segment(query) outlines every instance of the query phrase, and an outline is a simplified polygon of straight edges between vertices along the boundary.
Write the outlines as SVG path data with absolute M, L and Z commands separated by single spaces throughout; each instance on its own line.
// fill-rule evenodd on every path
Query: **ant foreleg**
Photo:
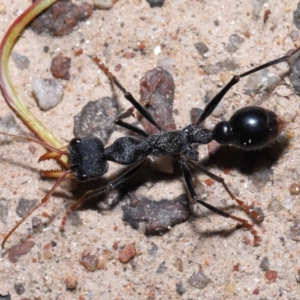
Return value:
M 198 119 L 194 124 L 197 125 L 201 125 L 206 119 L 213 111 L 218 105 L 228 91 L 236 84 L 240 81 L 240 79 L 254 73 L 273 65 L 280 64 L 278 63 L 284 62 L 290 59 L 294 54 L 300 50 L 300 48 L 298 48 L 290 54 L 277 59 L 271 61 L 259 66 L 252 69 L 239 75 L 234 75 L 232 79 L 219 91 L 217 95 L 213 97 L 203 111 Z
M 94 56 L 93 55 L 92 59 L 98 66 L 108 77 L 120 90 L 123 94 L 126 99 L 136 108 L 138 112 L 154 126 L 160 131 L 164 131 L 161 127 L 153 118 L 151 114 L 147 111 L 145 107 L 140 104 L 133 96 L 133 95 L 124 88 L 118 80 L 101 61 L 98 57 Z
M 264 218 L 262 215 L 260 215 L 243 201 L 235 197 L 235 196 L 230 190 L 222 177 L 218 176 L 207 170 L 200 165 L 193 162 L 189 160 L 188 163 L 192 165 L 194 167 L 198 169 L 209 177 L 218 182 L 222 184 L 224 188 L 232 200 L 233 200 L 243 209 L 245 213 L 252 217 L 255 221 L 258 224 L 262 222 Z
M 129 180 L 132 176 L 136 174 L 139 169 L 143 166 L 147 159 L 143 159 L 142 161 L 117 178 L 111 181 L 103 187 L 102 187 L 98 189 L 88 191 L 67 210 L 64 215 L 61 223 L 60 230 L 63 231 L 67 220 L 71 213 L 77 209 L 79 207 L 85 202 L 90 199 L 96 196 L 121 186 Z
M 194 188 L 192 175 L 190 171 L 185 162 L 181 161 L 180 162 L 181 168 L 183 172 L 184 178 L 191 198 L 196 202 L 202 205 L 208 209 L 226 218 L 230 218 L 234 220 L 243 224 L 250 231 L 254 238 L 254 243 L 253 241 L 254 246 L 258 246 L 261 240 L 261 238 L 257 235 L 257 231 L 253 228 L 254 224 L 250 223 L 246 220 L 242 218 L 237 217 L 222 210 L 209 204 L 204 201 L 200 200 L 197 195 Z M 207 175 L 207 170 L 206 172 L 205 172 Z

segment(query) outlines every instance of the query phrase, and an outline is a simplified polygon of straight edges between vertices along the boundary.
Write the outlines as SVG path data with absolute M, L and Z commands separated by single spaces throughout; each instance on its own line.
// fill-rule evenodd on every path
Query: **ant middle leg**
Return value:
M 248 221 L 244 219 L 228 213 L 198 198 L 198 197 L 194 188 L 193 180 L 191 172 L 186 164 L 186 163 L 181 160 L 180 163 L 183 174 L 187 188 L 189 192 L 191 198 L 196 202 L 202 205 L 208 209 L 226 218 L 230 218 L 240 223 L 244 226 L 250 231 L 254 238 L 253 245 L 257 247 L 260 243 L 261 239 L 258 235 L 256 230 L 254 228 L 253 229 L 254 225 L 253 223 L 249 223 Z M 228 193 L 235 198 L 232 199 L 237 200 L 229 190 L 224 181 L 222 182 L 222 178 L 218 177 L 221 179 L 220 181 L 223 185 Z M 214 179 L 216 177 L 217 179 L 217 176 L 211 173 L 204 169 L 203 168 L 205 174 L 210 174 L 214 175 Z

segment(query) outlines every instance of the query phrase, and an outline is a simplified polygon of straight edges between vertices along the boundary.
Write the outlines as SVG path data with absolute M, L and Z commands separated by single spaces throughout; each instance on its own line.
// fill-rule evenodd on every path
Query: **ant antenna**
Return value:
M 0 131 L 0 134 L 6 136 L 22 140 L 24 140 L 36 143 L 42 146 L 48 150 L 56 153 L 60 155 L 58 156 L 57 157 L 57 158 L 63 155 L 67 155 L 67 152 L 62 149 L 58 149 L 52 146 L 45 142 L 34 137 L 18 135 L 14 134 L 10 134 L 5 132 Z M 39 162 L 44 159 L 39 158 Z

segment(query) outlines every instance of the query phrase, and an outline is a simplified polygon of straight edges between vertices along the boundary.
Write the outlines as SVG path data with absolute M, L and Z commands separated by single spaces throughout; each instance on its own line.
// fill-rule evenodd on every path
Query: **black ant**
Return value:
M 260 239 L 253 228 L 254 224 L 235 216 L 209 204 L 198 198 L 194 188 L 192 175 L 189 166 L 194 167 L 221 184 L 229 195 L 245 212 L 249 214 L 258 222 L 262 222 L 262 217 L 243 202 L 234 196 L 221 177 L 217 176 L 200 166 L 198 162 L 198 153 L 192 144 L 207 144 L 213 140 L 223 145 L 232 145 L 245 150 L 256 150 L 268 145 L 277 138 L 284 126 L 284 122 L 272 111 L 256 106 L 245 107 L 236 111 L 228 121 L 221 121 L 211 130 L 204 128 L 203 124 L 217 106 L 228 91 L 244 77 L 270 66 L 289 60 L 300 48 L 290 54 L 264 64 L 239 75 L 235 75 L 206 106 L 196 121 L 180 130 L 166 131 L 155 121 L 150 113 L 127 91 L 98 58 L 92 57 L 93 61 L 101 68 L 111 81 L 115 85 L 120 89 L 124 96 L 133 106 L 123 113 L 115 120 L 115 124 L 125 128 L 141 136 L 140 138 L 129 136 L 121 137 L 105 148 L 102 140 L 95 137 L 73 138 L 68 145 L 62 149 L 57 149 L 35 138 L 2 133 L 8 136 L 24 139 L 40 144 L 50 151 L 40 157 L 39 161 L 58 158 L 63 155 L 67 156 L 69 166 L 68 170 L 52 171 L 41 170 L 42 176 L 58 178 L 57 182 L 42 200 L 34 207 L 11 229 L 2 242 L 2 249 L 9 237 L 36 209 L 45 204 L 64 178 L 73 178 L 79 181 L 87 181 L 97 179 L 108 171 L 108 160 L 124 165 L 134 165 L 128 171 L 104 186 L 87 192 L 66 211 L 61 224 L 62 230 L 69 215 L 84 202 L 97 195 L 119 187 L 129 180 L 145 163 L 149 155 L 158 157 L 165 156 L 171 156 L 179 162 L 190 197 L 194 203 L 198 203 L 221 216 L 235 220 L 250 230 L 254 237 L 254 245 L 258 246 Z M 122 120 L 131 116 L 134 108 L 153 125 L 159 130 L 159 134 L 149 135 L 143 129 Z

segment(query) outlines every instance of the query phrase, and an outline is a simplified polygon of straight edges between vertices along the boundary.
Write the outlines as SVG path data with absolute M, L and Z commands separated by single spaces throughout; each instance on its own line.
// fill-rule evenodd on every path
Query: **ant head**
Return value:
M 83 139 L 76 138 L 70 141 L 69 146 L 58 149 L 50 145 L 45 142 L 33 137 L 10 134 L 1 131 L 0 134 L 14 138 L 30 141 L 41 145 L 50 151 L 39 158 L 39 161 L 43 161 L 49 159 L 57 159 L 64 155 L 68 157 L 68 165 L 67 170 L 41 170 L 41 175 L 48 177 L 58 178 L 56 182 L 49 192 L 48 192 L 38 204 L 32 208 L 27 213 L 5 236 L 0 247 L 3 249 L 6 242 L 13 233 L 34 211 L 47 202 L 56 189 L 65 178 L 74 178 L 78 180 L 88 180 L 97 178 L 102 175 L 107 171 L 108 167 L 107 161 L 104 157 L 104 146 L 102 141 L 98 138 L 81 138 Z
M 101 176 L 106 172 L 108 168 L 108 164 L 106 159 L 104 155 L 104 145 L 102 140 L 98 138 L 94 137 L 87 137 L 85 138 L 75 138 L 71 140 L 68 149 L 68 157 L 69 167 L 73 175 L 77 180 L 81 181 L 85 181 L 95 179 Z

